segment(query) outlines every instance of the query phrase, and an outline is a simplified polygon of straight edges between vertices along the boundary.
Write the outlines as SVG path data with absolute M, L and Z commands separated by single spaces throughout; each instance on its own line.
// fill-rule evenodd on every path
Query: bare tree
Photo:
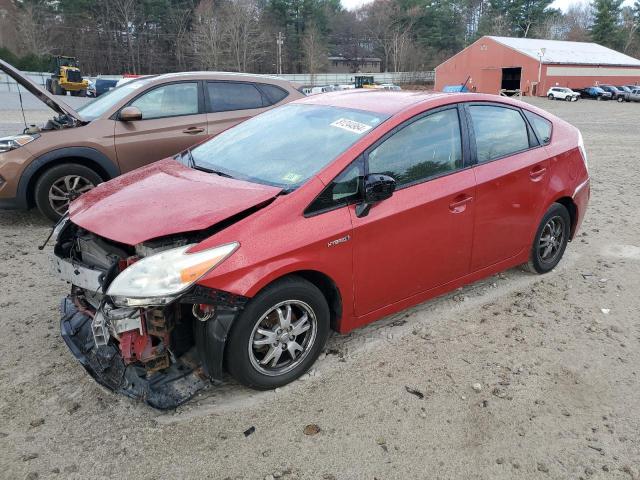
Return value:
M 50 19 L 41 4 L 24 3 L 17 14 L 17 27 L 19 44 L 23 53 L 40 55 L 47 54 L 52 52 L 52 44 L 50 34 Z
M 311 84 L 315 84 L 315 76 L 326 66 L 327 58 L 326 49 L 320 33 L 316 26 L 313 24 L 306 28 L 302 41 L 302 46 L 305 65 L 311 77 Z
M 623 52 L 630 53 L 631 49 L 638 39 L 638 31 L 640 19 L 636 18 L 635 12 L 632 7 L 624 7 L 622 10 L 622 30 L 624 38 Z
M 226 7 L 226 40 L 233 60 L 234 68 L 238 71 L 247 71 L 248 64 L 254 60 L 257 55 L 257 46 L 259 14 L 259 9 L 255 0 L 235 0 Z
M 223 52 L 223 45 L 225 33 L 224 26 L 224 19 L 222 16 L 222 10 L 214 6 L 213 1 L 202 8 L 197 13 L 191 42 L 194 53 L 202 68 L 209 70 L 218 70 Z
M 565 39 L 571 41 L 590 41 L 589 29 L 593 21 L 592 9 L 588 3 L 572 3 L 569 7 L 564 15 L 564 20 L 566 24 L 567 31 Z
M 117 26 L 119 31 L 115 33 L 117 37 L 124 34 L 128 56 L 128 68 L 132 74 L 140 71 L 136 58 L 132 36 L 135 24 L 136 8 L 136 0 L 111 0 Z

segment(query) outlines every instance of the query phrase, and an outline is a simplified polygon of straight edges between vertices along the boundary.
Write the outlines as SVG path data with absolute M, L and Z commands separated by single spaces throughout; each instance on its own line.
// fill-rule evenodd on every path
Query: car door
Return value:
M 476 184 L 476 210 L 471 270 L 476 271 L 513 257 L 530 247 L 532 226 L 539 222 L 548 184 L 549 159 L 546 149 L 537 139 L 533 131 L 520 109 L 502 104 L 470 103 L 465 105 L 468 116 L 477 165 L 473 168 Z
M 466 148 L 462 148 L 467 139 L 462 133 L 459 108 L 454 105 L 428 113 L 405 123 L 390 133 L 365 154 L 367 172 L 385 174 L 394 177 L 397 183 L 397 189 L 392 197 L 372 207 L 366 216 L 357 217 L 355 205 L 349 206 L 353 227 L 355 311 L 360 316 L 468 274 L 472 242 L 475 183 L 473 172 L 467 167 Z
M 207 138 L 207 116 L 204 110 L 204 99 L 200 82 L 196 81 L 175 82 L 152 87 L 135 98 L 126 105 L 139 108 L 142 113 L 142 120 L 126 121 L 116 120 L 115 131 L 115 142 L 118 159 L 123 171 L 128 171 L 175 154 Z
M 207 118 L 209 135 L 214 136 L 227 129 L 247 119 L 264 111 L 275 102 L 271 102 L 269 98 L 258 85 L 250 82 L 228 81 L 206 81 L 207 106 Z M 281 90 L 285 94 L 277 102 L 287 95 L 286 91 L 274 86 L 276 90 Z

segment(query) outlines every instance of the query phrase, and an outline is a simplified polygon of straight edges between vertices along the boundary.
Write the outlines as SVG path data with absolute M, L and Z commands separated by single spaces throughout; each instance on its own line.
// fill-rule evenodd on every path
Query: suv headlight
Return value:
M 163 305 L 172 301 L 202 277 L 231 255 L 239 246 L 239 242 L 235 242 L 194 253 L 186 252 L 196 244 L 192 244 L 168 250 L 144 258 L 126 268 L 116 277 L 110 285 L 106 295 L 113 297 L 115 303 L 131 306 L 156 305 Z
M 30 135 L 24 134 L 26 135 L 21 135 L 9 136 L 0 138 L 0 153 L 7 152 L 16 149 L 29 143 L 33 141 L 40 136 L 36 134 Z

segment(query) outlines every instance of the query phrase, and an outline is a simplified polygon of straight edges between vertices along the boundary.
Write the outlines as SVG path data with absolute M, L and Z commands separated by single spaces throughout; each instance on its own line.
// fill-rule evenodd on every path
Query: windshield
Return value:
M 295 189 L 333 160 L 350 146 L 384 121 L 389 116 L 356 110 L 325 106 L 290 104 L 268 111 L 234 127 L 192 150 L 193 163 L 199 168 L 235 178 L 280 187 L 288 191 Z
M 84 120 L 90 121 L 94 120 L 102 115 L 110 109 L 117 103 L 130 94 L 148 83 L 153 78 L 149 77 L 135 80 L 126 83 L 107 92 L 86 104 L 77 110 Z

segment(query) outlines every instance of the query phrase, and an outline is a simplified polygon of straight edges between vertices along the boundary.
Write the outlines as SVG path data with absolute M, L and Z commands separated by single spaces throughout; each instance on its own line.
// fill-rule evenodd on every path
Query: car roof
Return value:
M 354 89 L 327 93 L 296 100 L 294 103 L 340 107 L 390 115 L 394 115 L 404 110 L 420 103 L 434 101 L 443 97 L 457 95 L 439 92 L 411 91 L 399 91 L 379 89 Z
M 197 77 L 198 79 L 221 80 L 238 80 L 258 82 L 277 83 L 291 83 L 288 81 L 280 77 L 272 75 L 251 74 L 235 72 L 223 72 L 201 71 L 195 71 L 191 72 L 184 72 L 168 73 L 152 77 L 156 80 L 160 81 L 170 79 L 177 79 Z
M 385 90 L 380 89 L 356 89 L 326 93 L 302 98 L 291 102 L 297 104 L 322 105 L 359 110 L 392 116 L 420 105 L 426 110 L 430 104 L 438 106 L 460 102 L 489 102 L 515 106 L 519 108 L 524 107 L 536 111 L 535 107 L 517 100 L 507 97 L 482 93 L 462 92 L 447 93 L 432 91 Z

